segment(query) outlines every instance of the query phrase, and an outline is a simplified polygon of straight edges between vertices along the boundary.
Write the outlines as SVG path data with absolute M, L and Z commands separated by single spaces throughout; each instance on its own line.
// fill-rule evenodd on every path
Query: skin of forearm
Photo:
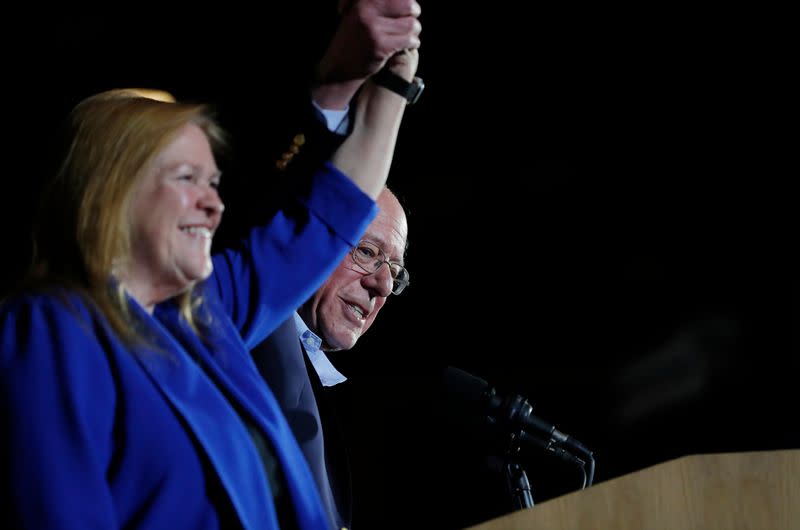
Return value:
M 375 200 L 385 186 L 393 156 L 396 142 L 406 105 L 406 101 L 403 97 L 370 82 L 366 82 L 358 98 L 353 131 L 332 157 L 332 164 L 349 177 L 365 193 Z

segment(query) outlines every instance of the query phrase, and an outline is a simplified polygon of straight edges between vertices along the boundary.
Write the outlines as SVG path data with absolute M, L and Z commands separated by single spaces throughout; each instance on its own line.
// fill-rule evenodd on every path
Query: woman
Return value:
M 220 177 L 211 146 L 220 142 L 220 131 L 203 106 L 157 101 L 130 91 L 114 91 L 90 97 L 72 110 L 70 143 L 61 168 L 49 190 L 37 232 L 37 260 L 31 275 L 31 288 L 0 306 L 0 427 L 5 434 L 0 448 L 8 523 L 30 528 L 325 528 L 327 524 L 315 485 L 286 421 L 247 353 L 318 287 L 356 241 L 377 211 L 374 202 L 385 182 L 406 100 L 368 82 L 358 99 L 354 131 L 296 199 L 264 226 L 255 228 L 240 245 L 211 257 L 211 239 L 222 217 L 223 206 L 216 190 Z M 410 80 L 417 66 L 415 51 L 394 62 L 393 70 Z

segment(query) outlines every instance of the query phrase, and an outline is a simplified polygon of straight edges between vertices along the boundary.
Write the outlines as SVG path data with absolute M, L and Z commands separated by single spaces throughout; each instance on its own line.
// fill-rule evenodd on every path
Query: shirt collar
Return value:
M 325 354 L 321 349 L 322 339 L 311 331 L 299 315 L 295 311 L 294 316 L 294 321 L 298 336 L 323 386 L 332 386 L 346 381 L 346 377 L 336 369 Z

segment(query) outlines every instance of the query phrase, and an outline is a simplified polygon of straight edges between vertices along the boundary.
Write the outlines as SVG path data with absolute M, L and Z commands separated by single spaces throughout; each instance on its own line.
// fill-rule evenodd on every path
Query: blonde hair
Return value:
M 29 275 L 29 284 L 41 286 L 62 286 L 78 290 L 94 302 L 120 336 L 132 342 L 137 338 L 122 286 L 113 280 L 115 270 L 129 261 L 132 253 L 129 213 L 133 195 L 148 166 L 160 151 L 170 143 L 185 124 L 192 123 L 202 128 L 215 150 L 225 146 L 224 135 L 207 106 L 155 100 L 137 89 L 117 89 L 94 95 L 80 102 L 71 112 L 68 123 L 66 150 L 59 169 L 44 195 L 36 223 L 33 266 Z M 191 289 L 178 297 L 181 313 L 197 332 L 194 313 L 200 302 Z

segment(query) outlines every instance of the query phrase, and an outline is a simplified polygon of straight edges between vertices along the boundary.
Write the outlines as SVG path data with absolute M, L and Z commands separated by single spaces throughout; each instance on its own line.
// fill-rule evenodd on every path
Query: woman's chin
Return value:
M 185 268 L 182 275 L 184 279 L 188 284 L 187 289 L 192 287 L 197 283 L 201 282 L 209 278 L 213 271 L 213 263 L 209 257 L 201 262 L 198 262 L 189 267 Z

